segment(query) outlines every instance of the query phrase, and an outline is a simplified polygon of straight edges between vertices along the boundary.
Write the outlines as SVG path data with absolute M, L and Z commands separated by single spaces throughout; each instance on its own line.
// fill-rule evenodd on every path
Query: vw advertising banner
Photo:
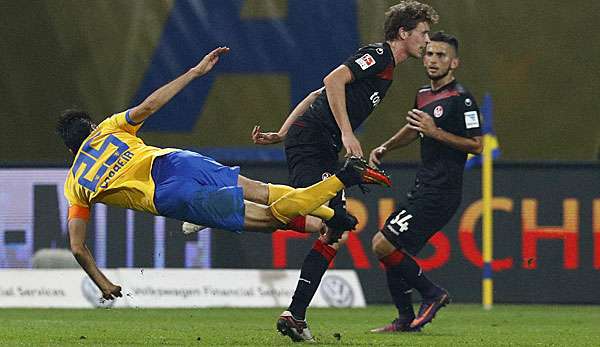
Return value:
M 100 291 L 86 274 L 80 270 L 51 270 L 5 269 L 0 271 L 0 307 L 31 307 L 54 308 L 84 308 L 125 306 L 123 302 L 102 300 Z M 115 281 L 119 280 L 118 271 L 108 270 L 104 274 Z
M 298 279 L 299 271 L 295 270 L 226 270 L 162 269 L 119 269 L 106 271 L 106 275 L 115 283 L 122 286 L 123 297 L 112 301 L 102 300 L 100 291 L 83 271 L 74 269 L 62 270 L 19 270 L 7 269 L 0 271 L 0 307 L 41 307 L 64 308 L 125 307 L 148 308 L 189 307 L 283 307 L 288 305 Z M 320 288 L 313 301 L 314 307 L 365 307 L 366 304 L 358 277 L 353 270 L 335 270 L 330 272 L 323 278 Z

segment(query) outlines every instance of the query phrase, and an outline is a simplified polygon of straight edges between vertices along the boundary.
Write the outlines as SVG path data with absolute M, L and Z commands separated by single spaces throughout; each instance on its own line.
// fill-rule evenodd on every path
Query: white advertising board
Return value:
M 0 270 L 0 307 L 50 307 L 59 308 L 125 307 L 146 308 L 191 307 L 283 307 L 289 304 L 299 276 L 299 270 L 274 270 L 202 269 L 198 270 L 186 269 L 121 269 L 106 271 L 106 275 L 115 283 L 121 285 L 123 297 L 113 301 L 103 301 L 100 292 L 82 270 Z M 315 307 L 365 307 L 365 300 L 358 277 L 353 270 L 331 270 L 325 275 L 311 305 Z
M 0 269 L 0 307 L 36 307 L 59 308 L 84 308 L 103 307 L 124 306 L 125 303 L 117 302 L 109 302 L 101 299 L 100 291 L 83 271 L 71 269 L 58 270 Z M 108 270 L 104 272 L 111 280 L 118 281 L 119 279 L 117 271 Z

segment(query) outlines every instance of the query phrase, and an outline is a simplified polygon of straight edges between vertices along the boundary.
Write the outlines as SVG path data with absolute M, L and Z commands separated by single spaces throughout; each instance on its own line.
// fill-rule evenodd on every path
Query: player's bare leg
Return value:
M 253 231 L 270 233 L 278 229 L 284 230 L 291 230 L 304 233 L 311 233 L 324 232 L 324 224 L 321 219 L 311 216 L 305 216 L 303 219 L 303 223 L 302 227 L 292 227 L 288 225 L 285 226 L 274 218 L 266 206 L 249 201 L 245 201 L 246 213 L 245 228 L 249 231 Z M 208 227 L 188 222 L 183 222 L 182 230 L 185 235 L 197 232 L 201 232 L 209 228 Z M 277 225 L 282 225 L 278 228 Z
M 293 227 L 289 224 L 285 224 L 274 215 L 271 206 L 267 206 L 248 201 L 244 201 L 245 207 L 244 230 L 269 233 L 278 230 L 287 230 L 291 229 L 297 231 L 310 233 L 321 232 L 321 238 L 329 238 L 327 232 L 328 228 L 324 226 L 323 222 L 318 218 L 308 215 L 302 218 L 303 224 L 301 228 Z M 356 224 L 356 219 L 350 215 L 345 215 L 340 217 L 349 228 L 354 228 Z
M 238 179 L 238 184 L 243 190 L 244 195 L 244 199 L 253 202 L 264 205 L 269 205 L 269 189 L 268 184 L 255 180 L 253 180 L 239 174 Z
M 245 200 L 262 205 L 268 205 L 282 196 L 294 190 L 294 188 L 288 186 L 268 184 L 239 175 L 238 178 L 238 184 L 243 190 Z M 285 229 L 290 229 L 301 232 L 307 232 L 311 233 L 320 231 L 322 228 L 322 222 L 320 218 L 324 218 L 329 219 L 334 213 L 324 205 L 311 213 L 319 218 L 308 216 L 299 221 L 295 225 L 282 228 Z M 183 234 L 189 234 L 201 231 L 208 227 L 187 222 L 183 222 L 182 228 Z M 258 228 L 263 228 L 263 223 L 258 221 L 262 220 L 261 214 L 252 212 L 254 214 L 249 221 L 249 225 L 258 225 Z M 268 230 L 267 226 L 264 230 Z M 299 223 L 303 225 L 296 225 Z
M 277 220 L 273 215 L 268 206 L 255 203 L 251 201 L 244 201 L 245 209 L 244 226 L 244 230 L 251 231 L 269 233 L 284 227 L 284 223 Z
M 254 206 L 252 211 L 253 215 L 249 215 L 247 220 L 248 226 L 254 230 L 267 231 L 265 223 L 266 218 L 273 217 L 278 221 L 272 221 L 271 227 L 279 228 L 294 222 L 294 218 L 311 214 L 315 215 L 326 221 L 326 224 L 335 230 L 353 230 L 357 222 L 354 217 L 346 213 L 337 213 L 330 208 L 322 205 L 334 197 L 343 188 L 359 184 L 374 184 L 391 186 L 391 179 L 381 171 L 368 165 L 361 157 L 349 157 L 342 168 L 335 175 L 309 187 L 294 189 L 289 187 L 266 184 L 240 176 L 237 181 L 242 187 L 245 196 L 261 201 L 265 201 L 265 194 L 271 214 L 258 212 L 254 215 Z M 276 200 L 272 195 L 278 196 Z
M 244 192 L 244 199 L 247 200 L 264 205 L 269 205 L 271 204 L 286 194 L 294 190 L 292 187 L 284 185 L 279 185 L 268 183 L 264 183 L 260 181 L 250 179 L 241 175 L 238 178 L 238 185 L 241 186 Z M 327 220 L 334 214 L 331 209 L 327 208 L 326 204 L 309 213 L 310 215 Z M 299 232 L 303 230 L 295 230 Z M 314 218 L 312 221 L 316 221 Z

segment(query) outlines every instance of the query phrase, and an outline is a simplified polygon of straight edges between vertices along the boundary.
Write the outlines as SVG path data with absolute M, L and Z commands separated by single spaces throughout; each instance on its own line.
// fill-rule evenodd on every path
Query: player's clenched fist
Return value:
M 102 297 L 106 300 L 112 300 L 116 298 L 117 297 L 122 297 L 122 295 L 121 290 L 122 290 L 121 286 L 114 285 L 110 284 L 105 288 L 102 289 Z

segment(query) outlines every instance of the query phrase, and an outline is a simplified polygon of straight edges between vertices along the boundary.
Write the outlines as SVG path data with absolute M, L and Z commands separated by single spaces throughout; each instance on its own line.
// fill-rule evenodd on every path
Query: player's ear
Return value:
M 460 65 L 460 59 L 457 57 L 454 58 L 453 57 L 450 65 L 450 68 L 454 70 L 458 68 Z
M 401 27 L 398 30 L 398 36 L 401 40 L 405 40 L 408 36 L 408 32 L 403 29 L 405 28 Z

